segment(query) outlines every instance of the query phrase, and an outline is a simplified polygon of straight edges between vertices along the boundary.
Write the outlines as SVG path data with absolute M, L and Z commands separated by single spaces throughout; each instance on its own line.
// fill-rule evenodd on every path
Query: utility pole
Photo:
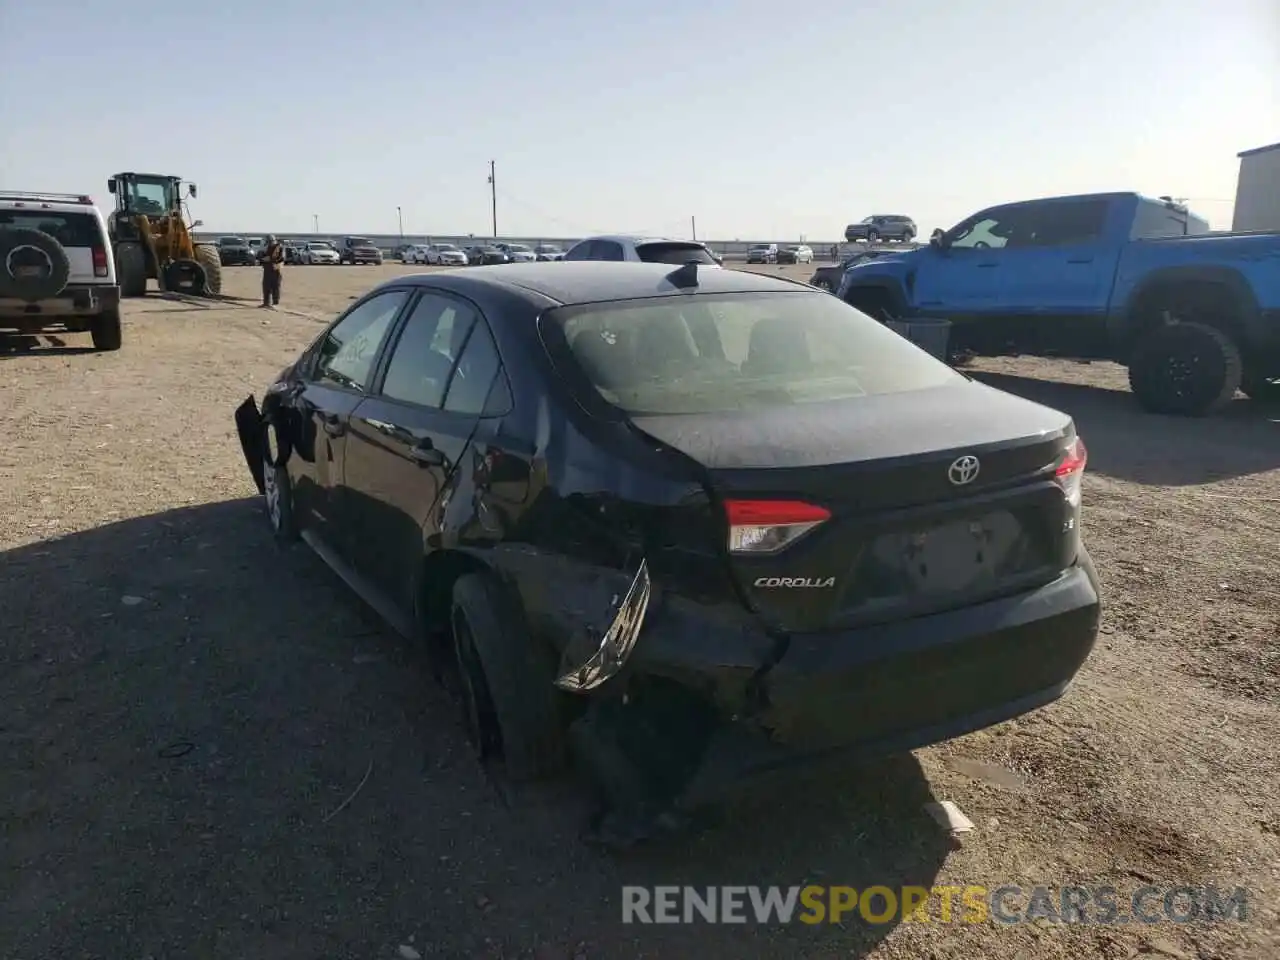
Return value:
M 695 242 L 697 240 L 696 221 L 696 216 L 691 216 L 691 232 L 692 238 Z
M 397 213 L 400 239 L 402 243 L 404 239 L 404 233 L 402 213 L 402 208 L 398 204 L 397 209 Z
M 489 164 L 489 173 L 488 180 L 491 190 L 492 230 L 494 240 L 498 238 L 497 222 L 496 187 L 495 163 L 492 159 Z
M 318 214 L 313 214 L 313 228 L 315 233 L 317 234 L 319 233 L 318 220 Z

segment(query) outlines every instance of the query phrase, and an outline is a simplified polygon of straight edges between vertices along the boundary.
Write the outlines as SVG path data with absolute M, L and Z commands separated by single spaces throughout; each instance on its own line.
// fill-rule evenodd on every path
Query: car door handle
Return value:
M 330 436 L 335 437 L 341 436 L 344 431 L 343 423 L 339 416 L 332 414 L 322 414 L 320 417 L 324 431 Z
M 410 447 L 408 451 L 408 457 L 420 466 L 426 467 L 431 466 L 443 466 L 445 462 L 444 454 L 434 447 L 430 439 L 426 439 Z
M 367 418 L 363 421 L 379 433 L 389 434 L 393 433 L 396 429 L 394 425 L 388 422 L 375 419 Z

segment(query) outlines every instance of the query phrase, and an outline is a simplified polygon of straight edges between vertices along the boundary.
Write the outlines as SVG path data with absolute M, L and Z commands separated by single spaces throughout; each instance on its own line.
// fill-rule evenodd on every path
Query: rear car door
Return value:
M 338 490 L 342 481 L 348 419 L 372 380 L 381 347 L 410 294 L 405 288 L 375 292 L 349 309 L 317 342 L 304 364 L 303 376 L 290 403 L 297 416 L 295 452 L 288 462 L 296 515 L 300 526 L 310 530 L 341 551 L 341 506 Z
M 65 250 L 70 267 L 68 283 L 73 284 L 103 283 L 107 276 L 106 240 L 101 224 L 90 208 L 86 207 L 84 212 L 48 209 L 0 210 L 0 226 L 37 230 L 53 237 Z
M 1116 257 L 1104 242 L 1104 230 L 1111 204 L 1104 198 L 1077 200 L 1053 200 L 1026 206 L 1020 228 L 1003 251 L 1000 278 L 1001 300 L 1010 312 L 1030 316 L 1043 315 L 1073 317 L 1102 314 L 1108 301 Z
M 345 477 L 350 536 L 349 549 L 358 570 L 403 611 L 410 613 L 422 559 L 440 535 L 441 503 L 462 460 L 500 366 L 492 337 L 478 308 L 471 301 L 437 290 L 425 290 L 409 311 L 386 358 L 376 389 L 358 405 L 351 418 Z

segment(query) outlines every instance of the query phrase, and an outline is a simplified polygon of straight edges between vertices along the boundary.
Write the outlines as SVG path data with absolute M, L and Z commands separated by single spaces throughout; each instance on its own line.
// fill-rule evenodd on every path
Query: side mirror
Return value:
M 197 198 L 197 186 L 194 182 L 189 185 L 189 196 L 193 198 Z
M 196 220 L 192 223 L 191 228 L 194 229 L 203 226 L 204 221 L 200 220 Z
M 936 249 L 946 249 L 946 233 L 940 228 L 935 228 L 930 237 L 930 246 Z
M 113 195 L 117 193 L 117 182 L 115 178 L 109 178 L 107 182 L 108 192 Z

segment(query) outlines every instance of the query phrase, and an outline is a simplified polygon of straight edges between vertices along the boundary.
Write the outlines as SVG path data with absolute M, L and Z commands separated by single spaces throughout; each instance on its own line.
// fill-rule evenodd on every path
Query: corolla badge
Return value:
M 969 484 L 976 479 L 980 471 L 980 463 L 977 457 L 972 455 L 965 455 L 952 462 L 948 469 L 948 477 L 951 483 L 958 486 Z
M 835 585 L 835 577 L 819 578 L 762 577 L 754 580 L 754 586 L 760 588 L 829 588 Z

